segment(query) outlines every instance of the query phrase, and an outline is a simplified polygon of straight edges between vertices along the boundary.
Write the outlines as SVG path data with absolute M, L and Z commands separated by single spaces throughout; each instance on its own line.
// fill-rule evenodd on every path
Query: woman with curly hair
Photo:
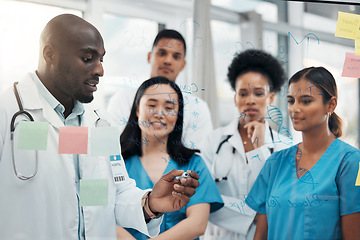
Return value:
M 271 154 L 288 146 L 280 142 L 277 132 L 272 130 L 266 120 L 268 108 L 273 101 L 275 92 L 279 91 L 285 80 L 283 68 L 276 59 L 264 51 L 252 49 L 236 55 L 228 69 L 228 77 L 231 87 L 235 91 L 234 100 L 239 116 L 228 125 L 212 132 L 203 143 L 201 150 L 202 156 L 208 166 L 225 203 L 225 207 L 210 215 L 208 227 L 204 239 L 221 239 L 226 240 L 253 239 L 255 231 L 255 212 L 248 207 L 244 201 L 264 163 Z

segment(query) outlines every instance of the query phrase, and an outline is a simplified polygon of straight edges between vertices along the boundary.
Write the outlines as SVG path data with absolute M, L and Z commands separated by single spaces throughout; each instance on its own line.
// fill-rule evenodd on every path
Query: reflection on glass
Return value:
M 127 17 L 109 14 L 104 14 L 104 31 L 103 36 L 107 53 L 104 60 L 104 66 L 106 73 L 104 79 L 106 83 L 105 88 L 105 99 L 109 99 L 119 88 L 128 87 L 136 88 L 145 80 L 149 78 L 150 71 L 150 67 L 147 61 L 148 52 L 150 51 L 155 37 L 158 31 L 158 26 L 157 22 L 138 18 Z

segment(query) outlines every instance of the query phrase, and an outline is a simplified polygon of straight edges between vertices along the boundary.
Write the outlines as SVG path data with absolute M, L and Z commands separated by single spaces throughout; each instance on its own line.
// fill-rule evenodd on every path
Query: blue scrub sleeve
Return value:
M 203 203 L 210 203 L 210 212 L 214 212 L 221 208 L 224 204 L 220 194 L 214 181 L 203 159 L 198 155 L 193 155 L 189 165 L 189 170 L 195 171 L 200 176 L 199 181 L 200 186 L 196 189 L 196 193 L 191 197 L 189 203 L 185 206 L 188 207 L 196 204 Z
M 245 200 L 245 203 L 251 208 L 255 211 L 259 213 L 266 214 L 266 210 L 267 194 L 269 185 L 270 175 L 271 165 L 275 162 L 274 160 L 278 154 L 276 153 L 272 154 L 269 158 L 265 163 L 257 178 L 248 195 Z
M 360 176 L 360 151 L 353 151 L 355 152 L 350 152 L 346 154 L 339 168 L 336 179 L 337 185 L 339 190 L 340 200 L 340 214 L 341 216 L 354 213 L 360 212 L 360 186 L 356 186 L 356 181 Z

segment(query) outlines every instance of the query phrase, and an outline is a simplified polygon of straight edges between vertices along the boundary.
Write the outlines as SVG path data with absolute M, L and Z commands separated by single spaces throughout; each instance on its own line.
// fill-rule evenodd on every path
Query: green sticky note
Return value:
M 47 148 L 48 128 L 48 124 L 49 123 L 45 122 L 20 121 L 18 125 L 18 132 L 19 130 L 18 139 L 18 149 L 25 150 L 46 150 Z
M 91 155 L 94 156 L 102 156 L 119 155 L 120 153 L 120 133 L 121 135 L 119 128 L 113 126 L 111 127 L 95 127 L 90 129 L 91 149 Z
M 92 179 L 90 180 L 80 180 L 80 206 L 100 206 L 107 205 L 108 203 L 108 179 Z

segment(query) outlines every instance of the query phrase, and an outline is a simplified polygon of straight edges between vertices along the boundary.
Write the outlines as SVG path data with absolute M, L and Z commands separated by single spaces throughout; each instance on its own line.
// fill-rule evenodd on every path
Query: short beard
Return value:
M 82 94 L 78 93 L 75 95 L 75 99 L 82 103 L 90 103 L 94 98 L 94 96 L 86 96 Z

